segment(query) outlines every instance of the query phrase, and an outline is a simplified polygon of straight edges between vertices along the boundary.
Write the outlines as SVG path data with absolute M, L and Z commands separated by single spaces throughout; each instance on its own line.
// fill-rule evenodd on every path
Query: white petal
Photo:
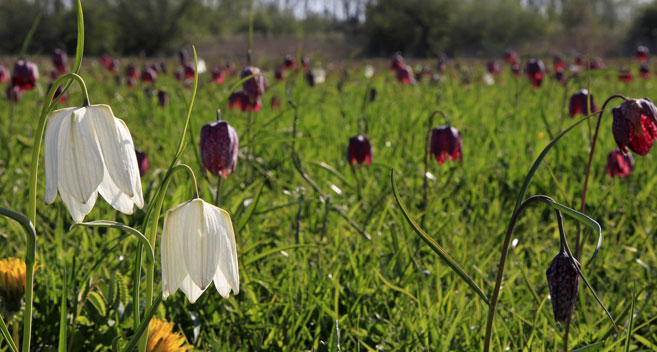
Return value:
M 220 256 L 220 260 L 217 272 L 215 273 L 214 282 L 216 288 L 223 297 L 227 298 L 231 288 L 235 295 L 239 293 L 239 274 L 235 236 L 231 220 L 229 214 L 224 210 L 218 207 L 210 206 L 218 214 L 214 216 L 219 217 L 222 228 L 225 229 L 220 239 L 220 246 L 219 250 Z
M 175 293 L 182 285 L 184 278 L 188 277 L 183 256 L 182 238 L 185 232 L 184 225 L 184 220 L 186 215 L 185 206 L 188 202 L 186 202 L 168 211 L 165 216 L 161 245 L 161 259 L 162 281 L 163 297 L 165 298 Z
M 203 290 L 212 282 L 215 273 L 219 262 L 218 243 L 219 235 L 216 230 L 217 226 L 213 216 L 206 216 L 205 211 L 206 209 L 204 200 L 198 199 L 194 199 L 186 206 L 190 208 L 189 214 L 185 219 L 185 237 L 183 243 L 185 263 L 189 274 L 192 281 Z
M 94 133 L 93 127 L 84 116 L 82 108 L 71 112 L 70 118 L 66 118 L 66 123 L 62 123 L 59 131 L 57 157 L 57 170 L 58 186 L 60 194 L 67 193 L 69 199 L 74 199 L 81 204 L 86 204 L 96 190 L 102 180 L 104 172 L 103 163 Z M 70 202 L 64 201 L 68 206 Z
M 204 290 L 200 288 L 191 280 L 189 276 L 186 276 L 181 285 L 180 284 L 180 289 L 184 292 L 188 299 L 190 303 L 194 304 L 204 291 Z
M 129 132 L 127 132 L 127 138 L 117 130 L 117 125 L 116 120 L 109 106 L 105 105 L 92 105 L 86 108 L 86 116 L 92 120 L 95 129 L 104 163 L 109 172 L 109 175 L 119 189 L 131 198 L 134 194 L 132 179 L 139 176 L 134 146 L 131 138 Z
M 65 118 L 70 115 L 71 111 L 78 108 L 74 107 L 72 108 L 67 108 L 54 111 L 49 117 L 48 120 L 45 132 L 44 143 L 44 157 L 46 184 L 45 197 L 45 203 L 50 204 L 55 200 L 57 193 L 57 164 L 58 160 L 57 156 L 58 142 L 60 127 Z
M 128 215 L 132 215 L 135 202 L 134 202 L 133 198 L 129 197 L 118 188 L 109 175 L 106 168 L 103 180 L 99 186 L 98 191 L 103 198 L 116 210 Z
M 87 214 L 92 210 L 96 200 L 97 196 L 97 192 L 93 192 L 90 197 L 86 202 L 79 202 L 77 198 L 70 195 L 67 191 L 60 188 L 59 190 L 61 199 L 65 204 L 74 222 L 82 222 Z
M 117 130 L 121 139 L 122 140 L 126 141 L 125 148 L 122 148 L 123 156 L 124 160 L 127 160 L 129 171 L 133 195 L 132 199 L 136 206 L 141 209 L 144 205 L 144 202 L 142 188 L 140 174 L 133 141 L 129 129 L 123 120 L 119 119 L 115 119 Z

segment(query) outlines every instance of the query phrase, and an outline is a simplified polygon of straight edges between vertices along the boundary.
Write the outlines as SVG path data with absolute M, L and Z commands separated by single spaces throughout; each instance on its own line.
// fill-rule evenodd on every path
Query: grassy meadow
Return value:
M 241 292 L 225 300 L 211 286 L 194 305 L 180 292 L 162 302 L 154 315 L 172 322 L 199 351 L 283 351 L 332 350 L 329 341 L 337 341 L 336 320 L 341 351 L 476 351 L 482 349 L 489 307 L 415 232 L 403 216 L 393 194 L 390 170 L 410 215 L 432 236 L 490 297 L 495 284 L 504 236 L 523 181 L 538 155 L 558 133 L 576 121 L 568 116 L 568 98 L 577 90 L 589 87 L 599 107 L 614 93 L 634 98 L 655 97 L 657 78 L 621 83 L 615 69 L 584 72 L 564 85 L 548 76 L 539 89 L 533 89 L 525 76 L 514 77 L 506 65 L 492 86 L 480 81 L 486 65 L 471 60 L 459 63 L 471 71 L 460 71 L 453 62 L 437 83 L 425 78 L 416 85 L 398 84 L 388 62 L 376 62 L 377 74 L 369 79 L 363 74 L 366 61 L 311 62 L 311 66 L 327 66 L 327 82 L 311 87 L 292 70 L 283 81 L 274 78 L 272 65 L 256 60 L 270 83 L 259 112 L 251 113 L 228 109 L 229 88 L 238 81 L 243 62 L 236 62 L 237 75 L 228 75 L 224 84 L 213 84 L 209 72 L 200 76 L 182 161 L 196 173 L 201 198 L 214 203 L 218 178 L 204 171 L 197 151 L 201 126 L 216 120 L 216 110 L 239 133 L 240 149 L 236 171 L 222 182 L 219 206 L 230 212 L 236 231 Z M 595 260 L 586 267 L 598 237 L 582 225 L 582 270 L 622 332 L 617 338 L 610 322 L 582 281 L 569 335 L 568 348 L 590 351 L 623 351 L 632 308 L 634 315 L 629 351 L 657 351 L 657 303 L 655 295 L 657 260 L 657 210 L 653 198 L 657 192 L 657 150 L 636 158 L 636 167 L 627 178 L 609 178 L 605 172 L 607 154 L 615 148 L 610 109 L 621 103 L 613 99 L 603 116 L 589 181 L 585 213 L 601 224 L 604 242 Z M 65 299 L 68 351 L 109 351 L 115 338 L 133 335 L 133 279 L 138 241 L 117 229 L 76 227 L 60 197 L 50 206 L 44 204 L 45 181 L 42 149 L 37 192 L 37 245 L 32 343 L 34 351 L 57 350 L 62 295 Z M 494 323 L 491 351 L 563 351 L 563 324 L 554 321 L 545 272 L 559 248 L 559 233 L 552 209 L 534 204 L 521 215 L 512 237 Z M 172 76 L 178 62 L 168 61 L 168 74 L 159 74 L 155 84 L 119 85 L 96 58 L 85 58 L 80 73 L 87 85 L 92 104 L 107 104 L 129 127 L 136 147 L 146 152 L 151 168 L 142 178 L 145 201 L 150 202 L 176 152 L 192 91 Z M 42 62 L 38 89 L 24 93 L 18 103 L 0 100 L 2 147 L 0 151 L 0 206 L 27 213 L 28 180 L 34 132 L 49 79 L 50 62 Z M 544 194 L 573 209 L 579 208 L 596 116 L 572 129 L 550 150 L 532 180 L 526 196 Z M 430 160 L 426 211 L 422 206 L 425 148 L 430 116 L 437 110 L 431 128 L 448 123 L 462 132 L 463 162 Z M 3 217 L 0 221 L 0 258 L 25 255 L 26 241 L 20 225 Z M 350 167 L 346 158 L 348 138 L 364 133 L 372 143 L 372 164 Z M 116 212 L 101 198 L 85 220 L 113 220 L 138 228 L 145 217 L 142 209 L 129 216 Z M 176 175 L 165 194 L 163 212 L 193 197 L 193 186 L 187 175 Z M 73 85 L 63 106 L 78 106 L 84 99 L 77 85 Z M 161 293 L 159 233 L 155 251 L 155 293 Z M 572 247 L 579 223 L 566 216 L 564 227 Z M 170 103 L 162 108 L 157 102 L 157 90 L 167 91 Z M 139 67 L 151 61 L 125 58 L 120 73 L 129 62 Z M 272 108 L 272 96 L 281 101 L 280 110 Z M 376 100 L 369 102 L 370 88 L 377 89 Z M 296 168 L 293 144 L 303 173 Z M 209 69 L 221 62 L 208 60 Z M 462 76 L 469 75 L 471 83 L 463 83 Z M 10 351 L 3 340 L 0 351 Z

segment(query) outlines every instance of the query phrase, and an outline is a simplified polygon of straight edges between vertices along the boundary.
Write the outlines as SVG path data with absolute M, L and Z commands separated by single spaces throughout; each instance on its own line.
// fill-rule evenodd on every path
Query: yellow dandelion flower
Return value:
M 0 296 L 5 304 L 6 309 L 12 312 L 18 311 L 20 308 L 20 301 L 25 292 L 26 280 L 26 264 L 22 259 L 11 257 L 0 260 Z
M 174 323 L 169 323 L 163 320 L 153 317 L 150 323 L 149 328 L 147 351 L 150 352 L 173 352 L 186 351 L 194 347 L 186 344 L 185 336 L 179 332 L 173 332 Z

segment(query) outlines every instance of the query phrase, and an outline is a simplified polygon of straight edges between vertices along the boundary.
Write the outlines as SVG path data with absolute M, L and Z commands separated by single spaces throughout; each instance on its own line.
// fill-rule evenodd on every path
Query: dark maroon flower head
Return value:
M 295 59 L 290 55 L 286 55 L 285 59 L 284 60 L 283 67 L 286 69 L 296 69 L 297 67 L 297 63 Z
M 648 62 L 642 62 L 639 69 L 640 77 L 644 79 L 648 79 L 650 76 L 650 66 Z
M 392 61 L 390 69 L 393 70 L 398 70 L 402 69 L 405 65 L 405 63 L 403 58 L 400 54 L 396 54 L 398 55 L 395 55 Z
M 430 154 L 435 157 L 439 165 L 442 165 L 447 158 L 454 160 L 462 161 L 462 141 L 460 133 L 457 129 L 448 125 L 445 125 L 434 128 L 432 131 L 430 145 Z
M 625 100 L 619 107 L 612 109 L 613 120 L 612 125 L 612 131 L 616 142 L 620 150 L 627 154 L 628 148 L 634 152 L 643 156 L 648 153 L 657 137 L 657 109 L 653 103 L 647 98 L 639 99 L 630 99 Z
M 149 160 L 147 156 L 143 151 L 139 149 L 135 149 L 138 164 L 140 176 L 143 177 L 148 170 L 150 169 L 150 165 Z
M 376 98 L 377 94 L 377 92 L 376 88 L 372 88 L 371 87 L 369 96 L 370 102 L 374 102 Z
M 312 70 L 308 70 L 305 76 L 307 82 L 310 87 L 314 87 L 316 83 L 315 80 L 315 76 Z
M 564 70 L 566 65 L 565 66 L 565 61 L 562 55 L 560 54 L 555 54 L 553 60 L 553 67 L 555 71 Z
M 512 64 L 516 63 L 518 60 L 516 52 L 510 49 L 507 49 L 504 56 L 507 63 Z
M 135 79 L 139 78 L 139 74 L 138 70 L 135 65 L 131 64 L 127 66 L 125 72 L 126 77 Z
M 636 57 L 639 61 L 643 62 L 648 60 L 649 56 L 650 53 L 648 48 L 645 46 L 638 46 L 636 52 Z
M 280 99 L 276 96 L 272 96 L 270 103 L 273 110 L 276 111 L 280 109 L 281 103 Z
M 633 169 L 635 164 L 633 156 L 631 153 L 623 153 L 621 150 L 617 149 L 609 153 L 607 159 L 606 172 L 610 178 L 616 177 L 623 178 L 629 175 Z
M 521 66 L 519 62 L 514 62 L 511 67 L 512 73 L 515 75 L 513 76 L 520 77 L 521 75 Z
M 182 49 L 180 51 L 179 49 L 178 55 L 179 61 L 182 66 L 186 66 L 188 63 L 188 55 L 186 50 Z
M 187 79 L 193 79 L 195 74 L 195 69 L 193 65 L 189 64 L 185 64 L 184 67 L 184 78 Z
M 359 165 L 366 163 L 368 166 L 371 165 L 372 153 L 371 146 L 370 142 L 368 138 L 362 135 L 358 135 L 349 139 L 349 143 L 347 151 L 347 160 L 352 167 L 355 161 Z
M 148 66 L 148 67 L 156 73 L 161 73 L 161 68 L 159 64 L 156 64 L 154 63 Z
M 250 111 L 258 112 L 261 107 L 261 98 L 251 99 L 247 93 L 243 90 L 239 90 L 233 92 L 229 97 L 229 109 L 232 110 L 236 109 L 247 112 Z
M 136 86 L 136 79 L 132 77 L 128 77 L 126 80 L 126 83 L 128 87 L 132 88 Z
M 567 253 L 563 252 L 555 256 L 546 272 L 546 273 L 555 320 L 558 322 L 567 322 L 572 314 L 577 299 L 579 287 L 579 276 L 577 270 L 571 262 Z M 575 263 L 581 267 L 579 263 L 575 259 Z
M 55 67 L 60 74 L 65 74 L 67 71 L 66 65 L 67 63 L 67 56 L 65 52 L 64 52 L 60 49 L 55 49 L 52 54 L 52 62 Z
M 274 72 L 274 76 L 276 80 L 283 80 L 284 78 L 284 68 L 281 66 L 280 66 L 276 68 Z
M 59 85 L 55 91 L 55 93 L 52 99 L 52 101 L 59 99 L 59 102 L 63 103 L 66 102 L 67 96 L 67 94 L 62 94 L 63 92 L 63 86 Z M 52 89 L 53 85 L 53 83 L 50 83 L 48 87 L 48 92 Z
M 7 83 L 9 80 L 9 74 L 8 69 L 4 66 L 0 64 L 0 83 Z
M 409 65 L 403 65 L 403 67 L 397 70 L 396 73 L 396 77 L 398 81 L 406 85 L 415 84 L 415 80 L 412 69 Z
M 309 69 L 310 67 L 310 59 L 307 57 L 302 57 L 301 62 L 302 66 L 302 70 L 305 71 Z
M 238 136 L 234 128 L 229 125 L 226 121 L 217 121 L 205 125 L 202 129 L 199 144 L 201 157 L 203 165 L 208 171 L 214 175 L 220 174 L 223 178 L 227 178 L 235 169 L 238 157 Z
M 585 115 L 586 116 L 590 114 L 598 111 L 597 106 L 592 95 L 585 89 L 581 89 L 573 94 L 570 99 L 569 106 L 569 114 L 571 118 L 579 114 Z M 589 103 L 591 108 L 589 113 Z M 589 100 L 587 103 L 587 99 Z
M 157 95 L 158 99 L 158 103 L 161 107 L 165 107 L 169 102 L 169 98 L 167 92 L 163 90 L 159 90 Z
M 244 90 L 252 100 L 258 98 L 264 94 L 268 86 L 267 82 L 260 70 L 260 69 L 252 66 L 248 66 L 243 70 L 241 74 L 241 78 L 245 78 L 249 76 L 253 76 L 242 84 Z
M 554 74 L 554 79 L 563 84 L 567 83 L 566 82 L 565 74 L 564 70 L 556 70 Z
M 18 86 L 14 86 L 8 85 L 6 88 L 6 97 L 8 101 L 17 102 L 20 100 L 21 96 L 21 91 L 19 87 Z
M 533 59 L 529 59 L 526 68 L 526 72 L 531 83 L 534 88 L 539 88 L 541 85 L 545 75 L 545 68 L 543 62 L 540 60 Z
M 183 78 L 184 74 L 182 70 L 176 70 L 174 73 L 174 78 L 179 82 L 183 80 Z
M 211 73 L 212 75 L 212 79 L 215 84 L 220 84 L 224 82 L 225 80 L 225 72 L 223 69 L 219 68 L 214 68 Z
M 596 69 L 600 69 L 604 68 L 604 63 L 600 57 L 596 57 L 589 63 L 589 67 L 591 70 Z
M 630 69 L 628 68 L 623 68 L 619 70 L 619 80 L 625 83 L 631 83 L 633 80 L 633 76 Z
M 111 59 L 107 67 L 107 68 L 109 71 L 109 72 L 113 73 L 117 71 L 120 65 L 120 61 L 116 59 Z
M 35 86 L 39 76 L 38 68 L 36 64 L 32 62 L 24 60 L 19 60 L 15 63 L 12 75 L 11 84 L 13 86 L 17 86 L 21 91 L 32 90 Z
M 493 60 L 489 60 L 487 63 L 487 69 L 488 73 L 492 75 L 496 75 L 499 74 L 500 70 L 499 64 L 495 61 Z
M 585 64 L 585 57 L 583 55 L 579 54 L 576 57 L 575 61 L 575 65 L 579 67 L 583 67 Z
M 141 75 L 141 79 L 143 82 L 150 83 L 154 83 L 157 79 L 157 73 L 151 68 L 147 68 L 142 71 Z

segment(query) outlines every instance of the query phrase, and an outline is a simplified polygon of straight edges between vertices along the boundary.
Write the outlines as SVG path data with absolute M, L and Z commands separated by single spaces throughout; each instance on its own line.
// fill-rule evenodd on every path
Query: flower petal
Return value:
M 57 157 L 58 186 L 60 194 L 65 192 L 79 203 L 86 204 L 101 182 L 104 174 L 102 158 L 96 141 L 94 129 L 89 119 L 85 118 L 84 109 L 78 109 L 71 112 L 70 118 L 66 119 L 66 123 L 62 123 L 59 131 Z
M 185 233 L 184 222 L 186 215 L 186 207 L 188 201 L 178 206 L 169 210 L 165 216 L 161 244 L 161 260 L 162 280 L 163 298 L 167 298 L 169 295 L 173 295 L 182 285 L 185 278 L 188 277 L 184 259 L 183 258 L 183 252 L 182 239 Z
M 78 109 L 75 107 L 71 108 L 67 108 L 54 111 L 49 117 L 45 132 L 44 143 L 44 157 L 46 184 L 45 197 L 45 204 L 51 204 L 55 200 L 57 193 L 57 165 L 58 159 L 57 154 L 59 133 L 62 122 L 65 121 L 65 117 L 69 116 L 72 110 Z
M 185 263 L 189 274 L 192 281 L 204 291 L 211 282 L 217 269 L 220 256 L 218 252 L 219 226 L 212 214 L 206 214 L 206 202 L 200 199 L 194 199 L 186 206 L 190 209 L 189 214 L 185 219 L 185 226 L 186 234 L 183 243 Z
M 189 275 L 185 277 L 180 286 L 180 289 L 184 292 L 188 299 L 190 303 L 194 304 L 204 291 L 204 290 L 198 287 L 191 279 Z
M 92 210 L 96 200 L 97 196 L 97 192 L 93 192 L 90 197 L 84 202 L 79 202 L 77 198 L 73 196 L 64 189 L 60 188 L 59 190 L 60 196 L 62 200 L 65 204 L 74 222 L 82 222 L 87 214 Z
M 216 288 L 223 297 L 227 298 L 231 288 L 235 295 L 239 293 L 239 275 L 236 246 L 235 236 L 231 220 L 229 214 L 223 209 L 209 205 L 209 211 L 215 212 L 214 216 L 218 221 L 222 230 L 219 240 L 219 248 L 218 252 L 220 257 L 219 264 L 213 279 Z
M 116 118 L 113 114 L 110 107 L 106 105 L 92 105 L 87 108 L 86 114 L 92 119 L 105 165 L 107 167 L 109 175 L 119 189 L 129 197 L 134 197 L 134 193 L 133 180 L 139 180 L 139 174 L 133 142 L 127 127 L 124 131 L 119 132 L 117 126 Z

